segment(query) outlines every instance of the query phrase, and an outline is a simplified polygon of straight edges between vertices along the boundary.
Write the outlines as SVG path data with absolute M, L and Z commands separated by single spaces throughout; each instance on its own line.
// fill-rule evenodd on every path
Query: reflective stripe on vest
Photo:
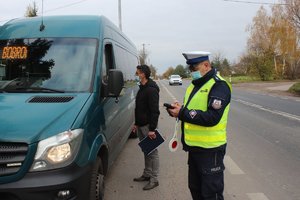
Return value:
M 226 131 L 227 121 L 230 104 L 228 104 L 224 111 L 223 115 L 219 123 L 212 127 L 207 127 L 184 122 L 184 138 L 186 145 L 193 146 L 205 148 L 212 148 L 220 146 L 226 143 Z M 190 110 L 198 110 L 207 111 L 208 105 L 208 96 L 212 87 L 216 83 L 213 77 L 208 82 L 203 85 L 195 94 L 190 101 L 187 107 Z M 184 99 L 184 106 L 185 106 L 190 95 L 195 85 L 191 84 L 186 91 Z M 217 77 L 222 80 L 225 81 L 230 88 L 231 91 L 231 87 L 222 77 L 218 76 Z

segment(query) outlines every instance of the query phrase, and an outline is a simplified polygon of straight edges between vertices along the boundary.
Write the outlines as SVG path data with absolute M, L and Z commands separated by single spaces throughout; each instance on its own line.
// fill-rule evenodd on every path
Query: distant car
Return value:
M 178 75 L 171 75 L 169 78 L 169 85 L 173 85 L 176 84 L 182 85 L 182 80 L 180 76 Z

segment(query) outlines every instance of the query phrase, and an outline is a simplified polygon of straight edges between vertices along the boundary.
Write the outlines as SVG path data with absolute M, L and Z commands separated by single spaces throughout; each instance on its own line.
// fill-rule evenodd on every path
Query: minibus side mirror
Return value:
M 108 76 L 108 80 L 107 83 L 102 82 L 102 95 L 105 97 L 119 97 L 122 90 L 124 86 L 124 82 L 123 73 L 119 70 L 111 69 L 109 72 Z

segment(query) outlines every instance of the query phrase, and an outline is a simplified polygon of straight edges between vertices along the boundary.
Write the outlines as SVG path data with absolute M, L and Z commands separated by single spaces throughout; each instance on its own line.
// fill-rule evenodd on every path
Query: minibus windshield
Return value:
M 97 43 L 97 39 L 81 38 L 36 38 L 34 39 L 20 39 L 0 40 L 0 92 L 43 92 L 47 93 L 68 92 L 87 92 L 90 90 L 95 60 Z

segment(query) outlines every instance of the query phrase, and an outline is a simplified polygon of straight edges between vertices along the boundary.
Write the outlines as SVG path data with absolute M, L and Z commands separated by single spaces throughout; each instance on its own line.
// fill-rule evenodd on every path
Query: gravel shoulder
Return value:
M 292 85 L 296 83 L 297 82 L 289 82 L 283 81 L 285 82 L 257 82 L 245 83 L 241 83 L 233 84 L 233 87 L 247 90 L 259 91 L 265 93 L 271 93 L 284 96 L 290 96 L 297 97 L 296 95 L 289 92 L 288 91 L 288 90 Z

